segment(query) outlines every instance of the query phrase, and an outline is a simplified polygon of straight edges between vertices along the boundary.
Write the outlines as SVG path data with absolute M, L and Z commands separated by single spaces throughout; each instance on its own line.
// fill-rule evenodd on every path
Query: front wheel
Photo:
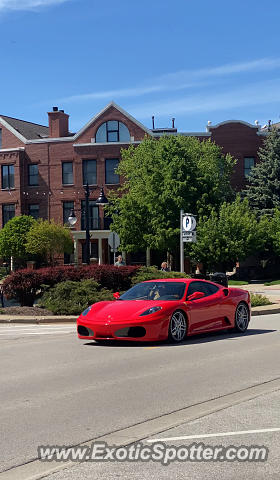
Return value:
M 169 333 L 168 337 L 170 341 L 177 343 L 181 342 L 185 337 L 187 332 L 187 323 L 185 315 L 180 311 L 175 311 L 172 315 L 169 326 Z
M 244 303 L 242 302 L 237 306 L 235 314 L 235 331 L 242 333 L 243 333 L 247 330 L 250 318 L 249 310 L 248 306 Z

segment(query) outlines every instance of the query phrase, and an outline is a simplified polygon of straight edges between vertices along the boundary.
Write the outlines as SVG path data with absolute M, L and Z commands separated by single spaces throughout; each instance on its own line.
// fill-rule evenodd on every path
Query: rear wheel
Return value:
M 184 313 L 178 310 L 173 313 L 169 324 L 169 333 L 168 337 L 171 342 L 177 343 L 181 342 L 185 338 L 187 331 L 187 322 Z
M 243 302 L 239 303 L 236 309 L 235 316 L 235 331 L 242 333 L 243 333 L 247 330 L 250 318 L 249 309 L 247 305 Z

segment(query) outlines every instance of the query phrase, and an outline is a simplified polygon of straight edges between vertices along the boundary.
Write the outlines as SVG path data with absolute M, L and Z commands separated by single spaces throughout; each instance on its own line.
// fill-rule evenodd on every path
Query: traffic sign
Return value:
M 183 232 L 182 235 L 182 241 L 185 242 L 196 242 L 196 233 L 195 231 L 193 232 Z
M 110 232 L 108 239 L 108 242 L 111 248 L 114 253 L 116 252 L 120 244 L 120 238 L 118 234 L 114 232 Z
M 196 220 L 194 216 L 192 215 L 186 214 L 188 215 L 183 215 L 182 224 L 182 230 L 187 232 L 188 231 L 190 232 L 195 230 L 196 226 Z

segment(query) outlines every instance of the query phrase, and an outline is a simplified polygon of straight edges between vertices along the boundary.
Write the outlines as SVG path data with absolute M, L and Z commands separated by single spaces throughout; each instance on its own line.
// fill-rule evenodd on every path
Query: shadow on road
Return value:
M 143 342 L 111 340 L 94 341 L 88 342 L 84 344 L 85 346 L 100 347 L 130 347 L 130 348 L 138 346 L 143 347 L 179 347 L 196 344 L 212 342 L 222 340 L 228 340 L 255 335 L 260 335 L 277 331 L 278 330 L 264 329 L 249 329 L 245 334 L 237 333 L 228 331 L 214 332 L 196 335 L 188 337 L 185 341 L 178 344 L 174 343 L 169 343 L 168 341 L 154 342 Z

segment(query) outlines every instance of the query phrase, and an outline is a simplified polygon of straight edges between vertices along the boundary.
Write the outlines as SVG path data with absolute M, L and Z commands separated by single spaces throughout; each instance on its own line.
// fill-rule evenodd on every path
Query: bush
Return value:
M 113 293 L 106 289 L 102 289 L 100 285 L 94 280 L 89 279 L 77 282 L 73 281 L 66 281 L 58 284 L 46 292 L 44 294 L 42 298 L 39 302 L 40 306 L 44 307 L 56 314 L 61 315 L 78 315 L 90 305 L 97 302 L 107 300 L 114 300 Z
M 112 265 L 95 265 L 91 266 L 87 266 L 81 267 L 82 278 L 94 278 L 102 287 L 110 289 L 114 291 L 124 291 L 131 287 L 132 279 L 139 269 L 139 266 L 130 266 L 116 267 Z
M 78 268 L 65 266 L 57 267 L 49 267 L 36 270 L 24 269 L 11 274 L 3 281 L 3 291 L 5 296 L 9 299 L 16 298 L 22 306 L 32 306 L 37 296 L 42 294 L 46 287 L 52 287 L 57 284 L 68 280 L 73 281 L 78 281 L 91 278 L 99 283 L 101 287 L 116 291 L 122 291 L 130 288 L 132 278 L 140 267 L 134 266 L 117 267 L 110 265 L 92 265 Z
M 251 302 L 251 306 L 254 307 L 260 306 L 271 305 L 272 303 L 266 296 L 259 294 L 250 293 Z
M 179 272 L 166 272 L 159 270 L 154 266 L 150 266 L 152 267 L 140 267 L 132 279 L 132 284 L 134 285 L 140 282 L 142 282 L 148 280 L 158 279 L 165 278 L 189 278 L 189 275 Z

